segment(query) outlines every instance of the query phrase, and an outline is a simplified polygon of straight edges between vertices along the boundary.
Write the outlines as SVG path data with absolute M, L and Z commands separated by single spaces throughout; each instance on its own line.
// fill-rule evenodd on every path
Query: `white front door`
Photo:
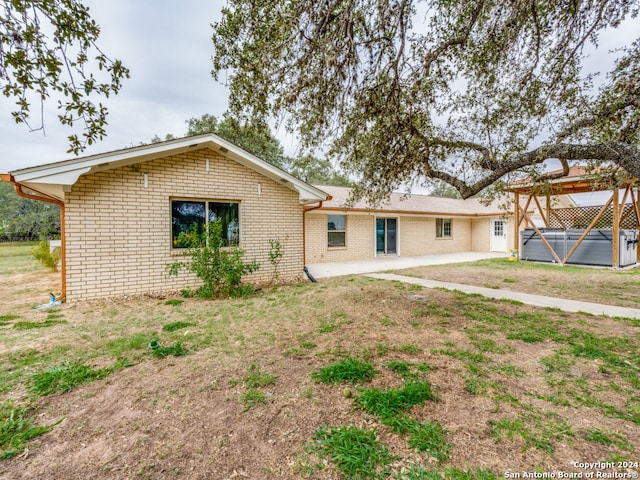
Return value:
M 490 229 L 491 229 L 490 244 L 490 252 L 507 252 L 507 221 L 503 219 L 492 219 Z

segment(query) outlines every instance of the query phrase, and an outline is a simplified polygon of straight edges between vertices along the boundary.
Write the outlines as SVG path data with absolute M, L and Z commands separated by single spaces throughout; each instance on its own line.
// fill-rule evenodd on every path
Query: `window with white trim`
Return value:
M 199 200 L 171 200 L 172 222 L 172 248 L 184 248 L 187 246 L 180 243 L 180 233 L 193 232 L 194 228 L 198 233 L 202 233 L 209 222 L 216 222 L 219 218 L 222 222 L 222 233 L 226 245 L 238 245 L 240 237 L 239 208 L 239 202 L 222 202 Z
M 346 247 L 346 215 L 327 215 L 328 239 L 328 247 Z
M 436 218 L 436 238 L 444 238 L 452 236 L 452 219 Z

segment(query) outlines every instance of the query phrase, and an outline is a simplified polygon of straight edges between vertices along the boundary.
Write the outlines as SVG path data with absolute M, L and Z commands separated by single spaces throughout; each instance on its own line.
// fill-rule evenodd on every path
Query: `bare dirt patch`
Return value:
M 14 329 L 12 320 L 0 328 L 0 371 L 4 397 L 33 407 L 33 417 L 39 425 L 63 420 L 48 433 L 29 442 L 26 453 L 0 463 L 0 479 L 119 479 L 344 478 L 330 461 L 306 451 L 312 436 L 323 425 L 374 428 L 395 457 L 393 469 L 399 473 L 414 463 L 438 470 L 483 468 L 500 477 L 507 471 L 583 471 L 571 462 L 625 459 L 638 461 L 640 441 L 639 340 L 640 326 L 634 322 L 550 311 L 451 292 L 422 289 L 398 283 L 354 277 L 266 290 L 246 299 L 207 301 L 186 298 L 180 305 L 167 305 L 164 300 L 143 297 L 66 305 L 52 313 L 65 323 L 29 330 Z M 345 384 L 332 385 L 313 382 L 311 373 L 346 356 L 371 361 L 379 373 L 371 382 L 349 387 L 356 398 L 362 388 L 399 388 L 406 380 L 388 367 L 389 361 L 406 362 L 415 373 L 418 365 L 426 366 L 419 377 L 432 385 L 438 400 L 413 407 L 407 414 L 419 421 L 439 422 L 446 430 L 452 453 L 444 463 L 410 448 L 406 437 L 393 432 L 381 419 L 354 408 L 354 398 L 345 395 Z M 123 356 L 132 364 L 106 378 L 79 386 L 69 392 L 36 397 L 30 392 L 31 374 L 72 360 L 95 366 L 107 366 Z M 29 310 L 33 291 L 21 293 L 22 285 L 2 280 L 12 301 L 0 304 L 0 315 L 18 314 L 21 320 L 43 321 L 50 313 Z M 275 384 L 256 389 L 265 400 L 248 408 L 246 376 L 253 366 L 275 377 Z M 180 340 L 190 351 L 187 356 L 152 358 L 146 345 L 153 337 L 166 346 Z M 32 277 L 31 287 L 45 292 L 55 286 L 55 276 Z M 617 441 L 606 445 L 588 438 L 596 430 Z M 179 320 L 193 325 L 169 333 L 162 326 Z M 533 332 L 541 338 L 522 340 Z

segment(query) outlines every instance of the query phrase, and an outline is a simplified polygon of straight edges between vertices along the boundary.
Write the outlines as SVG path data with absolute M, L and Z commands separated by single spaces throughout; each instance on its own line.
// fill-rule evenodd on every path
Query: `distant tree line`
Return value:
M 46 239 L 60 236 L 60 211 L 58 205 L 23 198 L 16 194 L 14 188 L 11 184 L 0 182 L 0 241 L 12 241 Z
M 285 155 L 284 150 L 278 139 L 273 136 L 268 125 L 260 124 L 243 123 L 226 112 L 221 119 L 207 113 L 198 118 L 192 118 L 186 121 L 187 131 L 185 136 L 191 136 L 209 133 L 215 134 L 227 140 L 235 145 L 308 183 L 318 185 L 351 186 L 353 182 L 345 175 L 335 168 L 328 159 L 321 159 L 309 153 L 305 153 L 292 157 Z M 157 135 L 150 140 L 155 143 L 165 140 L 171 140 L 177 138 L 171 134 L 167 134 L 163 140 Z

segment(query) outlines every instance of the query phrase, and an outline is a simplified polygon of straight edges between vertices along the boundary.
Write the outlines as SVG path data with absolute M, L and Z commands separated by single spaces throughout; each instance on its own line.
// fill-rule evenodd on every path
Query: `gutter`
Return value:
M 32 200 L 41 201 L 53 204 L 58 205 L 60 209 L 60 227 L 61 249 L 61 294 L 62 298 L 66 298 L 66 246 L 65 223 L 65 206 L 64 202 L 34 189 L 30 187 L 26 187 L 29 191 L 38 194 L 29 193 L 24 191 L 25 186 L 15 181 L 14 177 L 10 174 L 0 174 L 0 180 L 14 185 L 15 191 L 19 196 Z
M 323 201 L 319 201 L 318 205 L 311 207 L 306 207 L 308 206 L 303 207 L 303 263 L 306 267 L 306 222 L 305 214 L 310 211 L 322 208 L 324 201 L 329 201 L 333 199 L 332 195 L 328 195 Z

